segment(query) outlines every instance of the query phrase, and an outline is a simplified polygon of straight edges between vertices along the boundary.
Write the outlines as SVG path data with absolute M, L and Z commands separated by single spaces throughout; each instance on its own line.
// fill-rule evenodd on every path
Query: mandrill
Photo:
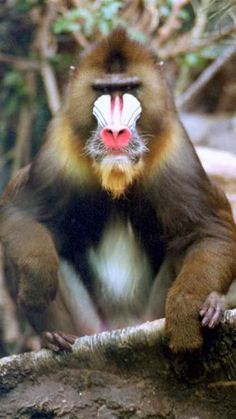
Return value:
M 130 39 L 124 30 L 116 29 L 112 34 L 104 38 L 83 54 L 73 75 L 61 108 L 50 124 L 46 140 L 39 153 L 30 165 L 20 171 L 7 187 L 1 201 L 0 212 L 0 236 L 4 249 L 6 280 L 13 295 L 36 331 L 44 335 L 48 347 L 55 350 L 70 349 L 75 337 L 135 324 L 165 316 L 170 348 L 176 352 L 200 348 L 203 342 L 202 326 L 214 327 L 219 321 L 223 308 L 222 300 L 236 274 L 236 229 L 229 204 L 224 195 L 208 178 L 179 120 L 163 76 L 152 53 L 142 45 Z

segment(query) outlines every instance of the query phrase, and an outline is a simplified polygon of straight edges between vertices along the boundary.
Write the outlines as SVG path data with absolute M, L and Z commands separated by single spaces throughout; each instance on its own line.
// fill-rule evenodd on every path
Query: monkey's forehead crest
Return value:
M 120 103 L 120 123 L 125 126 L 133 126 L 139 118 L 141 114 L 142 110 L 141 105 L 137 98 L 131 94 L 127 93 L 121 96 Z M 93 109 L 93 114 L 96 118 L 98 122 L 101 126 L 112 124 L 114 115 L 113 111 L 114 107 L 113 104 L 116 99 L 115 97 L 114 99 L 108 94 L 101 96 L 95 101 Z

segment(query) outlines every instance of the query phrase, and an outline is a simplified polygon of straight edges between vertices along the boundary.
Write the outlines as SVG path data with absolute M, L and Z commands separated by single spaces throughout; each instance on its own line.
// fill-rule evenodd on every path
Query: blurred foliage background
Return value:
M 118 25 L 124 26 L 133 38 L 151 47 L 157 55 L 159 62 L 164 68 L 177 100 L 177 104 L 180 110 L 209 113 L 225 112 L 231 118 L 235 117 L 236 101 L 236 7 L 234 0 L 127 0 L 123 1 L 103 0 L 88 1 L 82 0 L 1 0 L 0 5 L 0 189 L 15 172 L 35 155 L 44 137 L 47 124 L 51 117 L 58 109 L 62 100 L 66 82 L 69 78 L 70 68 L 76 65 L 77 54 Z

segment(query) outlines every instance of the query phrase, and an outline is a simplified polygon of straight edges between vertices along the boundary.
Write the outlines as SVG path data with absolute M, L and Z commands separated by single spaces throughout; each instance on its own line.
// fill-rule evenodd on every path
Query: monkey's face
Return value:
M 102 95 L 95 101 L 93 108 L 93 114 L 96 118 L 97 122 L 97 128 L 95 133 L 87 143 L 86 148 L 89 153 L 97 163 L 101 163 L 105 159 L 113 163 L 115 166 L 121 162 L 129 161 L 136 165 L 146 149 L 144 142 L 138 134 L 136 124 L 142 111 L 140 103 L 135 96 L 128 93 L 122 95 L 116 94 L 112 95 L 108 94 Z
M 94 103 L 93 114 L 96 118 L 98 127 L 94 142 L 95 147 L 91 150 L 94 154 L 95 159 L 103 159 L 102 152 L 109 156 L 127 156 L 135 162 L 137 161 L 144 150 L 143 144 L 139 140 L 136 127 L 136 123 L 140 116 L 142 109 L 140 103 L 135 96 L 127 93 L 122 95 L 116 94 L 113 96 L 108 94 L 100 96 Z M 96 148 L 96 141 L 98 146 Z
M 166 116 L 166 93 L 152 56 L 140 45 L 128 39 L 125 33 L 118 32 L 99 44 L 96 48 L 83 57 L 76 75 L 69 99 L 68 114 L 76 133 L 77 133 L 84 152 L 89 157 L 103 187 L 117 197 L 126 192 L 128 186 L 143 174 L 146 156 L 153 154 L 152 148 L 160 133 Z
M 85 145 L 85 149 L 88 155 L 92 158 L 96 171 L 100 175 L 103 187 L 108 190 L 116 197 L 124 193 L 126 188 L 133 180 L 142 167 L 142 156 L 147 150 L 144 142 L 139 135 L 136 125 L 137 121 L 140 117 L 142 110 L 139 100 L 133 95 L 128 93 L 120 94 L 117 92 L 113 94 L 103 94 L 94 102 L 93 111 L 97 124 L 97 128 Z

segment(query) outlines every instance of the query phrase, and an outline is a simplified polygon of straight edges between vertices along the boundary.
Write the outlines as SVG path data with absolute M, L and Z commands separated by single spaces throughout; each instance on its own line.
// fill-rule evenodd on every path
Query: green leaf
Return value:
M 53 30 L 55 34 L 65 33 L 68 32 L 68 33 L 75 32 L 81 30 L 81 24 L 77 22 L 70 21 L 66 19 L 63 17 L 64 18 L 60 18 L 54 23 L 53 28 Z
M 122 6 L 121 2 L 117 1 L 113 2 L 109 3 L 111 4 L 105 5 L 105 6 L 101 8 L 101 12 L 103 16 L 104 19 L 110 20 L 116 15 L 118 11 Z
M 101 33 L 105 35 L 109 33 L 110 31 L 110 27 L 109 22 L 101 20 L 101 21 L 98 22 L 98 27 Z
M 8 88 L 15 87 L 21 87 L 23 84 L 24 86 L 24 78 L 23 78 L 21 73 L 17 71 L 13 70 L 12 71 L 8 71 L 5 76 L 2 83 L 4 87 Z
M 188 53 L 185 57 L 185 63 L 186 63 L 188 67 L 193 68 L 201 68 L 205 66 L 206 62 L 206 60 L 198 53 Z
M 160 12 L 163 17 L 168 17 L 170 14 L 171 8 L 170 8 L 167 6 L 161 6 L 160 8 Z
M 65 15 L 58 18 L 54 24 L 53 29 L 54 33 L 58 34 L 61 33 L 70 33 L 82 30 L 86 36 L 92 35 L 94 27 L 94 19 L 95 21 L 94 13 L 92 14 L 89 10 L 84 8 L 78 9 L 72 9 L 68 11 Z
M 27 12 L 34 8 L 35 7 L 41 6 L 41 7 L 45 4 L 45 0 L 16 0 L 15 5 L 15 10 L 21 13 Z

